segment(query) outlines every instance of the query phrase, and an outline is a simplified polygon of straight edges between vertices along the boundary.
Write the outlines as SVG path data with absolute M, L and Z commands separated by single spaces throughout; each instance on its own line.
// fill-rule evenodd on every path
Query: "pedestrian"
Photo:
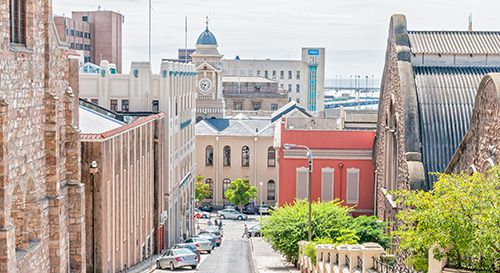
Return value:
M 208 226 L 211 226 L 211 219 L 209 217 L 208 222 Z
M 242 237 L 243 239 L 246 235 L 247 239 L 249 237 L 248 234 L 248 229 L 246 223 L 244 226 L 244 233 L 243 233 Z
M 214 221 L 214 226 L 218 226 L 218 221 L 216 217 Z
M 218 224 L 219 227 L 219 231 L 222 227 L 222 220 L 219 220 L 219 226 Z

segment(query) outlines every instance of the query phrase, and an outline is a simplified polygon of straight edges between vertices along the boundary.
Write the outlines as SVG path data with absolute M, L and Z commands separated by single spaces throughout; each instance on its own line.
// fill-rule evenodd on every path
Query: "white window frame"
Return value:
M 308 176 L 309 169 L 305 167 L 298 167 L 300 168 L 296 168 L 296 198 L 300 198 L 301 199 L 306 198 L 309 196 L 308 193 L 308 184 L 309 174 Z M 306 180 L 305 181 L 305 187 L 306 191 L 305 193 L 305 197 L 299 197 L 299 186 L 301 181 L 299 181 L 299 174 L 302 174 L 305 173 Z
M 335 170 L 336 169 L 327 167 L 321 169 L 322 178 L 321 183 L 321 201 L 329 202 L 335 199 L 334 193 L 335 193 L 334 187 L 335 183 L 335 179 L 334 174 Z M 325 182 L 327 182 L 331 183 L 332 187 L 331 198 L 326 198 Z M 331 174 L 332 176 L 332 180 L 330 181 L 325 181 L 325 174 Z
M 349 168 L 345 171 L 347 171 L 346 176 L 346 204 L 358 204 L 359 202 L 359 189 L 360 173 L 360 169 L 356 168 Z M 355 190 L 357 194 L 356 197 L 357 197 L 356 200 L 352 200 L 348 199 L 350 190 L 352 190 L 350 181 L 349 180 L 349 174 L 357 174 L 357 178 L 355 182 L 354 183 Z

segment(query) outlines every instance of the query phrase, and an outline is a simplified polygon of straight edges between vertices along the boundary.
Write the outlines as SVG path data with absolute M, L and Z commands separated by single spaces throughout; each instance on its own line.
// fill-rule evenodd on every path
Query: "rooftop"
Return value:
M 479 54 L 500 55 L 500 32 L 488 31 L 408 31 L 409 38 L 410 42 L 411 52 L 415 54 Z

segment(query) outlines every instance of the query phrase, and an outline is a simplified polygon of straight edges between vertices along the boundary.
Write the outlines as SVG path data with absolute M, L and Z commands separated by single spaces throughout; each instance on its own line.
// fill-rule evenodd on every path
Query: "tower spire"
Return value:
M 208 24 L 209 20 L 208 16 L 206 16 L 206 28 L 208 31 Z

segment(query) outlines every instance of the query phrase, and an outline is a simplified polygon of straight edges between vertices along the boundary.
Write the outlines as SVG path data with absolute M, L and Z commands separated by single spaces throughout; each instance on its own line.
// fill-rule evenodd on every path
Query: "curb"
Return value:
M 253 265 L 254 271 L 254 273 L 259 273 L 259 271 L 256 265 L 256 261 L 255 258 L 254 253 L 253 238 L 255 237 L 251 237 L 250 239 L 249 237 L 250 245 L 251 253 Z

